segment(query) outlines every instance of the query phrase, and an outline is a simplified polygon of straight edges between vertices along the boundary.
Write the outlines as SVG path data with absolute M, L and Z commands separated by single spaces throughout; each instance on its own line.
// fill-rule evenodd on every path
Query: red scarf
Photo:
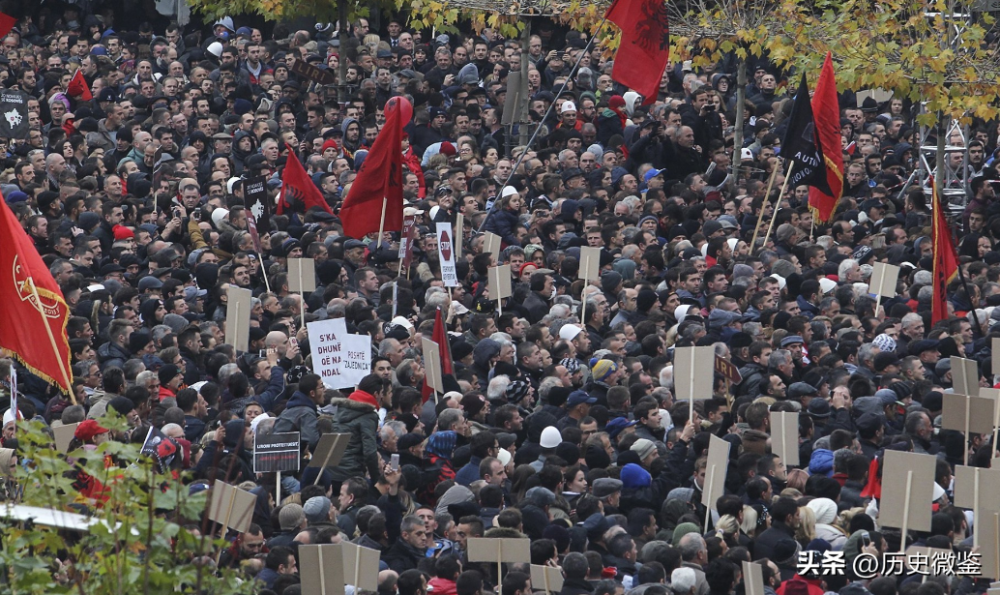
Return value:
M 349 396 L 349 400 L 368 404 L 377 409 L 379 406 L 375 397 L 369 393 L 361 390 L 357 390 Z

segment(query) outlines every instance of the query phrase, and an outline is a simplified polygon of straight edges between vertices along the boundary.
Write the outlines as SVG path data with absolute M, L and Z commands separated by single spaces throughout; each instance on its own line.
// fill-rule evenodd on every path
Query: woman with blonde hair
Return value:
M 816 516 L 813 510 L 807 506 L 800 506 L 799 509 L 800 522 L 795 531 L 795 538 L 803 547 L 813 540 L 817 538 L 816 531 Z
M 715 534 L 719 537 L 730 547 L 737 547 L 739 543 L 738 535 L 741 527 L 735 516 L 727 514 L 719 518 L 715 525 Z
M 752 506 L 744 505 L 743 509 L 741 529 L 744 534 L 753 539 L 769 527 L 769 517 L 767 512 L 762 508 L 759 510 Z

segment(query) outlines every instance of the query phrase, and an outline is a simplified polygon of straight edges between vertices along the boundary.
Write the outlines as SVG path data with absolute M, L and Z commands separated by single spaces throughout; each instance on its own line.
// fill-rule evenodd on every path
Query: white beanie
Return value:
M 835 520 L 837 516 L 837 504 L 829 498 L 817 498 L 808 502 L 807 505 L 816 515 L 816 523 L 831 525 Z
M 220 207 L 215 209 L 214 209 L 211 215 L 212 220 L 217 229 L 218 228 L 222 220 L 226 218 L 229 214 L 229 211 L 224 208 Z

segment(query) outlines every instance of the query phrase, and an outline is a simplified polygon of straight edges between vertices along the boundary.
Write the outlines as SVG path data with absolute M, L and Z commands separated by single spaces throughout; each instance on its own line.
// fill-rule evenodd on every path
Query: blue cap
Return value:
M 252 30 L 248 27 L 244 26 L 237 29 L 236 32 L 237 35 L 244 36 L 242 35 L 248 36 L 252 35 Z
M 570 394 L 567 400 L 567 407 L 573 407 L 584 403 L 593 404 L 597 402 L 597 397 L 590 396 L 584 390 L 577 390 Z
M 666 168 L 656 170 L 658 169 L 651 169 L 644 174 L 644 182 L 648 183 L 650 179 L 659 175 L 660 175 L 666 171 Z
M 612 439 L 616 438 L 624 429 L 635 425 L 639 422 L 635 420 L 629 420 L 623 417 L 619 417 L 608 421 L 605 427 L 605 430 Z
M 6 202 L 9 204 L 13 204 L 21 202 L 24 202 L 28 200 L 27 194 L 21 191 L 16 191 L 9 193 L 6 197 Z

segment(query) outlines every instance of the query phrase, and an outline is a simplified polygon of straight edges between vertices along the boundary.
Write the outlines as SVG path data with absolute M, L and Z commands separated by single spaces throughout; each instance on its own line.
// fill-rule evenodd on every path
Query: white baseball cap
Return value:
M 559 334 L 560 339 L 567 341 L 571 341 L 575 339 L 582 331 L 580 327 L 573 324 L 566 324 L 561 327 Z
M 577 112 L 577 109 L 575 105 L 572 101 L 566 101 L 561 108 L 561 113 L 572 112 Z

